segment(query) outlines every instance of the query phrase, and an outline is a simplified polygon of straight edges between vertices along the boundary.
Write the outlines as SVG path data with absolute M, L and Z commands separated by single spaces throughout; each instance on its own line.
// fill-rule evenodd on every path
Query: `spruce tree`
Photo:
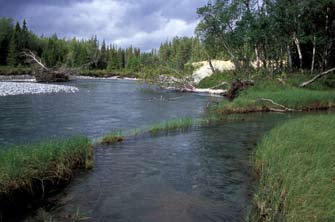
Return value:
M 19 37 L 21 33 L 21 29 L 19 23 L 17 22 L 13 33 L 9 44 L 9 49 L 7 59 L 7 64 L 10 66 L 16 67 L 19 63 L 20 62 L 19 59 L 20 50 L 19 45 Z

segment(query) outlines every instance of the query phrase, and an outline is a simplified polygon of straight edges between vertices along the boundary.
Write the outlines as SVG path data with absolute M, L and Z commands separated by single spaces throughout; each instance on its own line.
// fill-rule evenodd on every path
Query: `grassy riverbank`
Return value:
M 0 197 L 10 195 L 14 192 L 18 191 L 23 192 L 30 192 L 34 193 L 34 187 L 36 183 L 43 184 L 54 184 L 56 187 L 58 182 L 69 180 L 73 175 L 73 170 L 77 168 L 88 168 L 92 167 L 92 160 L 93 156 L 91 144 L 87 138 L 81 137 L 64 140 L 53 140 L 34 145 L 16 146 L 0 150 Z
M 310 116 L 288 122 L 272 130 L 257 147 L 255 158 L 256 164 L 256 172 L 260 175 L 259 184 L 254 199 L 257 208 L 255 216 L 255 221 L 333 221 L 335 217 L 335 191 L 334 186 L 335 170 L 335 115 L 324 115 L 320 116 Z
M 274 82 L 263 82 L 240 93 L 240 94 L 233 102 L 225 101 L 217 105 L 213 110 L 220 114 L 243 113 L 269 111 L 306 111 L 327 109 L 335 107 L 335 91 L 327 89 L 321 90 L 299 88 L 291 85 L 284 85 Z
M 297 111 L 307 111 L 314 110 L 327 109 L 335 106 L 335 92 L 333 91 L 310 90 L 293 87 L 277 86 L 276 87 L 256 88 L 252 88 L 244 92 L 242 92 L 240 96 L 230 103 L 225 102 L 219 105 L 218 110 L 219 112 L 227 114 L 232 113 L 244 113 L 262 111 L 280 110 L 287 109 L 291 109 Z
M 314 115 L 287 122 L 271 131 L 257 147 L 255 158 L 255 171 L 260 178 L 254 196 L 254 207 L 251 217 L 251 221 L 333 221 L 335 217 L 335 191 L 334 186 L 335 170 L 335 115 Z M 211 110 L 215 115 L 224 118 L 231 115 L 255 112 L 297 112 L 329 109 L 335 107 L 335 91 L 331 87 L 328 79 L 324 78 L 306 88 L 296 87 L 301 83 L 312 77 L 305 75 L 294 74 L 288 78 L 279 78 L 259 79 L 255 81 L 255 85 L 241 92 L 237 98 L 232 101 L 224 101 L 213 106 Z M 211 87 L 226 81 L 230 83 L 232 78 L 219 74 L 201 81 L 200 86 Z

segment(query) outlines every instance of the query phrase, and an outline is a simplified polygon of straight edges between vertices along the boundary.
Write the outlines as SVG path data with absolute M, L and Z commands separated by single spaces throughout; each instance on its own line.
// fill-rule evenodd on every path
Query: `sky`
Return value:
M 160 43 L 171 39 L 175 36 L 193 36 L 195 28 L 199 21 L 196 10 L 207 3 L 207 0 L 0 0 L 0 17 L 10 17 L 17 21 L 27 20 L 28 28 L 39 35 L 49 36 L 55 33 L 60 37 L 65 38 L 82 38 L 87 39 L 96 34 L 100 41 L 104 40 L 109 44 L 117 44 L 118 46 L 125 47 L 132 45 L 140 48 L 145 51 L 159 47 Z

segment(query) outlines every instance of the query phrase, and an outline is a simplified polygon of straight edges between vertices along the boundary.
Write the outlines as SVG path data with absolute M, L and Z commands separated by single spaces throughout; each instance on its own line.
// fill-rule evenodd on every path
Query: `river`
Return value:
M 44 216 L 55 221 L 69 221 L 80 218 L 86 221 L 134 221 L 138 222 L 165 221 L 244 221 L 250 209 L 252 192 L 250 156 L 260 138 L 281 119 L 288 117 L 280 114 L 267 114 L 265 115 L 256 115 L 246 122 L 227 123 L 223 125 L 196 129 L 183 133 L 172 133 L 155 137 L 146 136 L 127 140 L 123 143 L 110 146 L 97 146 L 95 150 L 95 166 L 92 171 L 78 175 L 66 189 L 54 199 L 52 206 Z M 130 130 L 160 121 L 178 117 L 200 117 L 208 104 L 221 98 L 204 95 L 163 91 L 131 81 L 123 80 L 78 80 L 68 83 L 79 88 L 79 92 L 74 94 L 65 94 L 31 95 L 0 97 L 0 145 L 5 146 L 21 143 L 37 142 L 46 138 L 67 137 L 82 134 L 94 140 L 114 129 Z M 39 216 L 33 214 L 32 222 Z

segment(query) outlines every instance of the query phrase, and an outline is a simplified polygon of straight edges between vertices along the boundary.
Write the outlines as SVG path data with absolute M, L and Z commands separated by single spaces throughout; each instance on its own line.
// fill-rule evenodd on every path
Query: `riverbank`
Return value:
M 287 122 L 271 131 L 262 141 L 257 147 L 255 157 L 255 169 L 259 177 L 259 181 L 254 198 L 254 203 L 256 208 L 253 217 L 253 221 L 332 221 L 335 217 L 335 204 L 334 200 L 335 196 L 334 182 L 335 174 L 334 172 L 335 164 L 334 160 L 335 156 L 335 132 L 334 128 L 335 122 L 335 115 L 319 115 L 309 116 Z
M 54 192 L 69 182 L 73 176 L 76 169 L 90 169 L 93 165 L 93 149 L 88 139 L 84 137 L 77 137 L 72 139 L 60 140 L 53 140 L 33 145 L 16 146 L 0 149 L 0 218 L 6 218 L 7 214 L 11 214 L 13 209 L 20 211 L 20 206 L 23 208 L 29 206 L 30 201 L 36 199 L 40 200 L 48 196 L 50 192 Z
M 253 201 L 254 207 L 250 216 L 250 221 L 332 221 L 335 216 L 335 207 L 334 203 L 335 193 L 333 188 L 335 175 L 334 171 L 335 143 L 334 134 L 335 116 L 325 114 L 304 117 L 300 119 L 291 120 L 275 128 L 257 145 L 254 162 L 257 179 Z M 296 75 L 295 78 L 287 79 L 259 80 L 255 85 L 241 92 L 237 98 L 232 101 L 223 101 L 213 106 L 210 111 L 220 117 L 225 118 L 232 115 L 259 112 L 269 112 L 292 113 L 331 109 L 335 107 L 335 91 L 324 84 L 324 80 L 306 88 L 295 87 L 307 76 Z M 225 76 L 214 76 L 205 80 L 201 84 L 207 87 L 229 79 Z

